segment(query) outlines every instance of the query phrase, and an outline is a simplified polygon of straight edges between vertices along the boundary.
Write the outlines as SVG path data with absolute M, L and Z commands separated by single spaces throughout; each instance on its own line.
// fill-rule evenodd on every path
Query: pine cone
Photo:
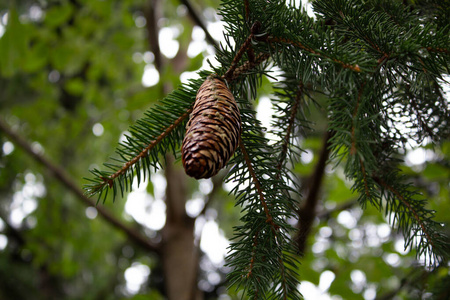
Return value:
M 227 163 L 236 149 L 239 141 L 241 129 L 241 122 L 240 113 L 235 100 L 230 91 L 223 81 L 218 78 L 210 75 L 200 87 L 197 93 L 195 104 L 188 123 L 186 133 L 182 145 L 182 160 L 185 170 L 188 175 L 197 179 L 204 178 L 209 178 L 217 174 Z

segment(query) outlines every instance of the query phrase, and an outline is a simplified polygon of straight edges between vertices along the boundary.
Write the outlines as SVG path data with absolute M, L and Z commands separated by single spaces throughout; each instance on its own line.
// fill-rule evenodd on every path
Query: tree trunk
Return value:
M 197 265 L 198 261 L 197 252 L 194 242 L 194 231 L 195 219 L 190 218 L 186 213 L 185 208 L 186 198 L 185 175 L 182 169 L 173 166 L 173 157 L 167 157 L 167 165 L 165 169 L 165 173 L 167 181 L 166 194 L 166 211 L 167 217 L 165 226 L 162 233 L 162 256 L 167 296 L 169 300 L 199 300 L 201 297 L 197 287 Z

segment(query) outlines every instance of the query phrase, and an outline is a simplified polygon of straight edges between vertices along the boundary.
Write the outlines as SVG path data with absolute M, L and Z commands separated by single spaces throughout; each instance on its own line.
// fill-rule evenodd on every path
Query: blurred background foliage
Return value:
M 195 76 L 194 70 L 208 67 L 208 59 L 214 63 L 214 51 L 189 17 L 186 6 L 177 0 L 163 1 L 162 17 L 157 20 L 161 41 L 170 40 L 176 51 L 174 55 L 162 48 L 166 62 L 163 69 L 156 71 L 148 37 L 146 13 L 152 0 L 125 0 L 9 1 L 1 0 L 0 5 L 0 117 L 20 136 L 28 141 L 32 150 L 48 158 L 68 174 L 75 185 L 82 187 L 90 168 L 107 160 L 128 127 L 165 94 L 164 86 L 175 87 L 184 79 Z M 95 207 L 85 205 L 47 169 L 0 132 L 0 299 L 165 299 L 164 277 L 158 257 L 132 242 L 128 236 L 99 216 Z M 402 236 L 389 226 L 387 220 L 375 208 L 361 209 L 341 169 L 331 162 L 327 168 L 320 199 L 320 208 L 299 271 L 302 282 L 301 290 L 306 299 L 434 299 L 433 293 L 447 289 L 450 284 L 449 267 L 427 270 L 416 260 L 414 252 L 404 248 Z M 240 295 L 225 289 L 223 261 L 213 259 L 215 249 L 207 246 L 207 236 L 202 236 L 202 224 L 214 224 L 218 234 L 232 237 L 232 227 L 238 224 L 239 214 L 229 193 L 230 187 L 218 182 L 219 190 L 197 220 L 196 238 L 203 237 L 198 285 L 205 299 L 235 299 Z M 419 187 L 429 200 L 429 208 L 437 211 L 437 220 L 449 225 L 450 140 L 438 145 L 412 145 L 402 167 L 410 182 Z M 310 105 L 311 119 L 315 121 L 301 145 L 305 151 L 300 163 L 295 167 L 297 175 L 306 182 L 313 171 L 321 149 L 325 120 L 325 99 L 318 98 L 319 105 Z M 150 220 L 143 221 L 125 208 L 131 197 L 103 204 L 116 219 L 145 234 L 149 240 L 158 242 L 162 225 L 152 225 Z M 214 182 L 186 179 L 189 193 L 186 209 L 194 216 L 200 213 Z M 220 19 L 217 15 L 218 0 L 197 0 L 192 3 L 216 39 L 220 40 Z M 142 192 L 150 196 L 141 206 L 150 219 L 154 203 L 165 198 L 156 174 Z M 177 72 L 177 57 L 182 54 L 189 57 L 184 63 L 182 72 Z M 270 82 L 266 79 L 260 93 L 270 97 Z

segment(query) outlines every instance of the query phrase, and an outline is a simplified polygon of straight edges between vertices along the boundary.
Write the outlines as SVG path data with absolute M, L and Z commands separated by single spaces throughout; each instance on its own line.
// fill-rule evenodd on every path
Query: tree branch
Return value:
M 185 5 L 188 10 L 190 17 L 192 18 L 196 25 L 200 27 L 204 31 L 206 36 L 206 40 L 212 45 L 218 49 L 220 49 L 219 45 L 216 40 L 212 37 L 203 21 L 202 20 L 191 4 L 189 0 L 180 0 L 181 3 Z
M 124 224 L 103 207 L 99 206 L 86 196 L 84 195 L 82 190 L 76 185 L 65 171 L 41 154 L 32 149 L 31 145 L 27 141 L 12 130 L 10 128 L 4 121 L 0 119 L 0 129 L 12 142 L 18 146 L 37 162 L 44 166 L 48 170 L 50 171 L 51 175 L 70 191 L 82 202 L 87 206 L 96 207 L 99 215 L 111 225 L 117 229 L 125 233 L 132 241 L 151 252 L 159 253 L 159 246 L 151 242 L 139 232 Z
M 297 241 L 299 254 L 303 254 L 305 250 L 307 237 L 310 233 L 314 219 L 316 215 L 316 208 L 318 201 L 320 189 L 325 172 L 326 162 L 328 158 L 330 150 L 330 146 L 329 141 L 333 134 L 333 131 L 327 131 L 324 136 L 323 143 L 318 162 L 313 173 L 308 181 L 309 189 L 308 194 L 303 205 L 298 212 L 299 217 Z
M 157 145 L 187 118 L 188 118 L 192 110 L 192 107 L 183 114 L 172 124 L 168 127 L 157 137 L 146 146 L 138 155 L 134 157 L 129 161 L 124 164 L 123 167 L 113 174 L 107 177 L 100 177 L 104 181 L 99 184 L 94 186 L 89 189 L 89 195 L 93 195 L 103 188 L 107 183 L 110 188 L 113 186 L 113 181 L 119 176 L 125 174 L 127 170 L 135 164 L 142 158 L 147 156 L 149 152 Z
M 278 226 L 273 222 L 273 218 L 270 213 L 267 203 L 266 203 L 264 194 L 260 183 L 253 168 L 252 163 L 241 137 L 239 139 L 239 144 L 241 151 L 243 155 L 254 184 L 258 193 L 260 200 L 262 206 L 266 216 L 266 222 L 270 224 L 274 233 L 278 230 Z
M 163 62 L 161 52 L 159 45 L 159 39 L 158 34 L 159 32 L 157 24 L 158 19 L 157 14 L 159 7 L 159 1 L 147 1 L 148 5 L 145 10 L 145 16 L 147 20 L 147 28 L 149 47 L 152 52 L 153 52 L 154 56 L 154 61 L 155 67 L 160 73 Z
M 269 43 L 271 42 L 275 42 L 289 44 L 301 49 L 310 53 L 324 58 L 329 59 L 339 64 L 344 68 L 350 69 L 356 72 L 361 72 L 361 71 L 360 67 L 356 64 L 355 65 L 349 64 L 335 58 L 333 58 L 323 53 L 306 46 L 299 42 L 280 37 L 270 37 L 266 39 Z
M 279 161 L 277 167 L 277 169 L 281 171 L 281 170 L 284 165 L 287 155 L 290 142 L 290 138 L 293 130 L 294 129 L 295 121 L 298 109 L 300 105 L 301 98 L 303 94 L 303 88 L 304 86 L 302 81 L 300 81 L 296 95 L 294 104 L 291 109 L 289 119 L 288 126 L 286 130 L 286 133 L 283 139 L 283 143 L 281 147 L 281 152 Z M 277 177 L 279 177 L 281 173 L 279 173 Z
M 418 225 L 420 226 L 423 233 L 433 248 L 435 248 L 435 246 L 432 238 L 423 221 L 414 207 L 401 194 L 400 192 L 380 178 L 373 176 L 372 178 L 381 186 L 386 189 L 394 195 L 395 195 L 398 200 L 410 211 Z

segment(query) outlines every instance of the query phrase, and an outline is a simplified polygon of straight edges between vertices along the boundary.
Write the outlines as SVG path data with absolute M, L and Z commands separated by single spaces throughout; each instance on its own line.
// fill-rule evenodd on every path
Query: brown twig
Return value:
M 11 141 L 22 149 L 36 161 L 44 166 L 51 174 L 55 178 L 76 196 L 80 200 L 86 205 L 94 207 L 97 209 L 99 215 L 114 227 L 125 233 L 127 236 L 137 244 L 150 251 L 157 253 L 159 253 L 159 246 L 151 242 L 145 237 L 137 231 L 128 226 L 123 223 L 104 208 L 100 206 L 97 207 L 93 201 L 84 195 L 82 190 L 74 183 L 69 175 L 62 169 L 56 165 L 47 158 L 34 150 L 28 142 L 12 130 L 10 128 L 4 121 L 0 120 L 0 129 Z
M 253 182 L 254 183 L 262 206 L 266 216 L 266 223 L 269 223 L 274 231 L 276 232 L 278 229 L 278 225 L 275 224 L 271 215 L 267 204 L 265 200 L 265 197 L 263 192 L 259 181 L 253 168 L 251 160 L 247 152 L 244 144 L 241 137 L 240 137 L 239 141 L 239 145 L 248 169 L 252 178 Z
M 450 54 L 450 51 L 449 50 L 445 48 L 441 48 L 437 47 L 438 48 L 432 47 L 426 47 L 426 50 L 430 52 L 435 52 L 447 54 Z
M 360 67 L 356 64 L 355 65 L 349 64 L 335 58 L 332 58 L 325 54 L 314 49 L 304 45 L 301 43 L 297 41 L 290 40 L 286 38 L 276 37 L 270 37 L 266 39 L 269 42 L 277 42 L 282 43 L 289 44 L 306 51 L 317 56 L 332 60 L 336 63 L 340 64 L 344 68 L 350 69 L 356 72 L 361 72 L 361 71 Z
M 401 201 L 401 203 L 407 207 L 409 211 L 413 214 L 414 218 L 421 228 L 423 233 L 424 233 L 427 238 L 428 242 L 430 243 L 433 248 L 435 247 L 430 235 L 426 229 L 424 224 L 420 218 L 417 212 L 411 205 L 400 193 L 400 192 L 380 178 L 376 177 L 372 177 L 375 181 L 376 182 L 384 188 L 388 190 L 395 195 L 397 199 Z
M 361 166 L 361 171 L 363 175 L 364 188 L 366 196 L 366 197 L 370 198 L 371 197 L 368 185 L 367 176 L 367 175 L 364 163 L 362 159 L 360 157 L 359 161 Z
M 259 232 L 258 230 L 255 234 L 253 243 L 252 248 L 253 248 L 252 253 L 252 257 L 250 261 L 250 263 L 249 270 L 246 276 L 248 279 L 252 274 L 253 268 L 255 261 L 255 251 L 257 244 L 257 238 L 259 234 Z
M 110 185 L 112 184 L 112 180 L 123 174 L 132 166 L 138 161 L 142 158 L 148 155 L 148 152 L 152 150 L 159 142 L 167 136 L 181 123 L 188 117 L 192 110 L 192 107 L 183 114 L 172 124 L 163 131 L 158 137 L 148 144 L 148 146 L 142 150 L 139 154 L 129 161 L 125 163 L 123 167 L 119 170 L 113 174 L 106 178 L 103 178 L 104 184 L 108 183 Z
M 161 71 L 161 67 L 163 63 L 160 47 L 159 48 L 158 28 L 157 24 L 158 20 L 158 16 L 160 1 L 148 1 L 148 6 L 145 11 L 145 16 L 147 20 L 146 24 L 147 26 L 147 30 L 149 46 L 150 50 L 154 53 L 154 62 L 155 68 L 159 71 Z
M 310 234 L 313 222 L 316 215 L 316 209 L 318 202 L 320 189 L 325 172 L 326 163 L 328 159 L 330 150 L 330 140 L 334 133 L 328 130 L 324 135 L 322 148 L 316 165 L 313 173 L 308 181 L 308 194 L 303 205 L 298 211 L 299 216 L 297 240 L 298 250 L 300 254 L 304 254 L 306 246 L 306 241 L 309 234 Z
M 255 22 L 252 26 L 251 28 L 251 32 L 250 34 L 241 46 L 237 53 L 233 59 L 229 68 L 225 74 L 224 73 L 224 78 L 228 80 L 232 78 L 235 70 L 244 53 L 251 47 L 251 42 L 255 34 L 259 32 L 261 25 L 259 22 Z
M 351 139 L 352 139 L 350 151 L 350 155 L 352 155 L 356 154 L 357 149 L 356 144 L 356 125 L 355 125 L 358 112 L 361 101 L 363 90 L 365 85 L 365 81 L 361 86 L 358 92 L 357 102 L 356 103 L 352 116 L 353 119 L 351 131 Z
M 322 219 L 328 219 L 334 213 L 342 211 L 347 210 L 358 204 L 358 199 L 356 198 L 357 199 L 352 199 L 338 205 L 335 208 L 317 213 L 317 218 Z
M 199 15 L 196 11 L 191 4 L 189 0 L 180 0 L 181 3 L 185 5 L 188 10 L 190 17 L 192 18 L 196 25 L 198 25 L 204 32 L 206 36 L 206 40 L 212 45 L 213 45 L 218 49 L 220 48 L 219 45 L 216 40 L 212 37 L 203 21 L 199 16 Z
M 250 18 L 250 11 L 249 0 L 244 0 L 245 16 L 247 22 L 249 22 Z
M 242 74 L 262 63 L 262 62 L 266 60 L 270 57 L 270 53 L 261 53 L 256 57 L 254 61 L 247 61 L 242 65 L 236 68 L 231 77 L 226 79 L 230 82 L 233 81 Z
M 288 127 L 287 127 L 285 136 L 283 139 L 283 143 L 281 149 L 280 158 L 278 163 L 277 168 L 279 171 L 283 167 L 287 154 L 290 141 L 290 137 L 292 133 L 298 109 L 300 105 L 302 94 L 303 96 L 303 86 L 304 88 L 303 82 L 300 82 L 298 88 L 294 104 L 291 109 L 288 123 Z M 281 173 L 277 175 L 278 179 Z

